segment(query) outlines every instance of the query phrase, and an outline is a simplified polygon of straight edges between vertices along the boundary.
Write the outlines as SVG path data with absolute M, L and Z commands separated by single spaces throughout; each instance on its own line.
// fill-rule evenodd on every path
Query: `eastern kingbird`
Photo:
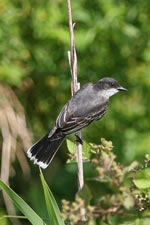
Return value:
M 54 126 L 48 134 L 47 134 L 30 148 L 27 152 L 28 157 L 41 167 L 45 169 L 49 165 L 60 146 L 66 135 L 77 132 L 84 127 L 88 125 L 95 120 L 101 119 L 104 115 L 107 109 L 110 97 L 120 91 L 127 91 L 127 89 L 123 88 L 117 81 L 111 78 L 107 78 L 100 79 L 96 84 L 88 83 L 81 87 L 62 109 L 57 118 Z

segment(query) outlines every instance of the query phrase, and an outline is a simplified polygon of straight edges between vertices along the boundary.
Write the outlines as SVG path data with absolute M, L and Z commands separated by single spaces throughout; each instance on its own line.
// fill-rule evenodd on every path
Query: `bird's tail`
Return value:
M 27 154 L 30 159 L 34 161 L 34 164 L 36 164 L 43 168 L 44 170 L 47 167 L 52 160 L 58 149 L 65 137 L 64 135 L 59 137 L 60 138 L 55 139 L 49 138 L 47 133 L 47 135 L 46 135 L 36 143 L 29 149 L 28 148 Z

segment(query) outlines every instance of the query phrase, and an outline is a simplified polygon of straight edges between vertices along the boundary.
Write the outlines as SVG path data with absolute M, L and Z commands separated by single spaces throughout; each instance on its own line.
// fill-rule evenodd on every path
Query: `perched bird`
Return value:
M 49 165 L 60 146 L 66 135 L 77 132 L 78 131 L 92 122 L 99 119 L 103 117 L 107 109 L 110 97 L 120 91 L 127 91 L 127 89 L 123 88 L 117 81 L 111 78 L 107 77 L 99 80 L 96 84 L 88 83 L 81 87 L 62 109 L 57 118 L 54 126 L 48 134 L 47 134 L 30 148 L 27 152 L 28 157 L 41 167 L 45 168 Z

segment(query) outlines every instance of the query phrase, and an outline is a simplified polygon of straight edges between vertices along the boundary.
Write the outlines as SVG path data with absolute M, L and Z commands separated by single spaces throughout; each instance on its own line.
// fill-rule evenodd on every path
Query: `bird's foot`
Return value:
M 76 142 L 81 143 L 79 144 L 83 145 L 83 141 L 81 137 L 78 136 L 80 135 L 75 134 L 76 138 Z

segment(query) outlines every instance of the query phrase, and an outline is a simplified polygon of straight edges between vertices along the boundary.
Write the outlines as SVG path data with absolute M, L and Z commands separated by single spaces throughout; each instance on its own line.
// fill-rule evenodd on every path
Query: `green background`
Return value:
M 144 159 L 144 155 L 150 151 L 150 105 L 149 101 L 150 95 L 150 41 L 149 37 L 150 31 L 150 0 L 92 0 L 72 1 L 73 20 L 76 24 L 74 32 L 78 59 L 78 80 L 82 85 L 87 82 L 91 82 L 95 83 L 101 78 L 107 76 L 117 79 L 121 85 L 128 89 L 128 93 L 121 93 L 111 98 L 109 108 L 104 118 L 100 121 L 94 123 L 83 130 L 83 139 L 89 142 L 99 143 L 101 137 L 113 141 L 114 151 L 117 155 L 117 160 L 126 165 L 135 160 L 142 162 Z M 0 0 L 0 83 L 2 87 L 10 87 L 17 97 L 24 109 L 28 128 L 33 135 L 32 143 L 37 140 L 42 136 L 52 127 L 59 112 L 65 103 L 69 100 L 71 91 L 70 86 L 71 78 L 69 69 L 67 52 L 70 48 L 69 37 L 67 5 L 66 1 L 58 0 L 30 0 L 25 1 L 13 0 Z M 48 182 L 58 202 L 63 198 L 74 199 L 74 194 L 77 190 L 77 178 L 75 165 L 66 165 L 67 155 L 67 148 L 65 142 L 50 166 L 44 172 Z M 21 170 L 17 160 L 13 162 L 13 171 L 10 180 L 11 186 L 15 191 L 23 196 L 26 201 L 32 205 L 32 207 L 44 215 L 44 209 L 42 206 L 43 196 L 40 192 L 42 188 L 39 184 L 38 168 L 29 162 L 31 169 L 31 175 L 25 176 Z M 3 201 L 0 201 L 0 208 L 1 214 L 5 212 Z M 22 151 L 22 146 L 19 145 L 16 149 Z M 0 136 L 0 141 L 1 147 L 3 141 L 2 136 Z M 90 171 L 85 169 L 87 178 Z M 5 107 L 5 100 L 3 103 L 0 110 Z M 22 222 L 24 225 L 29 223 Z M 72 135 L 70 138 L 75 139 Z

